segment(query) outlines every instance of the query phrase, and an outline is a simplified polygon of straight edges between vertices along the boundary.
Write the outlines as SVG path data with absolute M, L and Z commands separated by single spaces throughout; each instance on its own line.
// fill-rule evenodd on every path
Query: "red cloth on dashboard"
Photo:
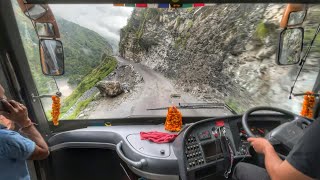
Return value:
M 152 132 L 140 132 L 140 136 L 141 140 L 148 140 L 159 144 L 164 143 L 166 143 L 174 141 L 174 139 L 179 135 L 175 134 L 171 134 L 160 132 L 154 131 L 150 131 Z

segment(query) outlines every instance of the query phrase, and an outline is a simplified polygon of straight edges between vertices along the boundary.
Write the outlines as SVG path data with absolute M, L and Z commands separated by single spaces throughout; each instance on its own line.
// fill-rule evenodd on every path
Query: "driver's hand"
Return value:
M 253 138 L 251 137 L 246 140 L 251 143 L 251 145 L 257 153 L 264 154 L 265 154 L 266 150 L 270 148 L 274 148 L 273 147 L 270 143 L 269 141 L 264 138 Z

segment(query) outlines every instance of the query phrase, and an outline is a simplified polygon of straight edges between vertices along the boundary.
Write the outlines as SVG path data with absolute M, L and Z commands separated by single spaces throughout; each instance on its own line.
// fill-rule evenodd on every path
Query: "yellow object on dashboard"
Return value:
M 308 91 L 308 92 L 305 93 L 302 109 L 300 114 L 305 117 L 312 118 L 313 118 L 313 110 L 315 103 L 315 97 L 313 92 Z
M 182 115 L 180 111 L 174 106 L 173 106 L 169 108 L 168 111 L 165 124 L 165 130 L 176 132 L 181 130 L 182 126 Z

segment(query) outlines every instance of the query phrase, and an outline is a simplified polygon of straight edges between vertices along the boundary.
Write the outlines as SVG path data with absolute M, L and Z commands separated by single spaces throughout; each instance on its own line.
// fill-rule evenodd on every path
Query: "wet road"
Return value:
M 159 73 L 145 66 L 138 63 L 131 62 L 119 57 L 116 57 L 119 63 L 124 64 L 132 64 L 135 70 L 143 77 L 144 81 L 140 86 L 137 91 L 132 94 L 130 98 L 125 99 L 119 103 L 114 103 L 118 100 L 109 98 L 99 102 L 95 109 L 90 114 L 88 118 L 90 119 L 105 118 L 125 117 L 140 116 L 166 116 L 167 110 L 161 110 L 151 111 L 146 109 L 151 108 L 166 107 L 173 104 L 184 103 L 202 103 L 204 102 L 197 99 L 197 98 L 183 92 L 181 92 L 175 88 L 171 81 Z M 181 109 L 183 116 L 221 116 L 230 114 L 229 110 L 223 109 Z M 181 98 L 169 98 L 173 94 L 180 94 Z M 110 109 L 107 107 L 111 106 L 117 106 Z M 116 98 L 122 98 L 120 96 Z

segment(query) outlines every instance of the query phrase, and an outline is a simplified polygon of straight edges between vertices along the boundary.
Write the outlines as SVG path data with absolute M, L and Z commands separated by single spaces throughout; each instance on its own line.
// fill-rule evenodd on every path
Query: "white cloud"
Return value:
M 63 4 L 65 5 L 50 5 L 51 8 L 54 14 L 59 16 L 65 19 L 78 24 L 82 26 L 92 30 L 107 38 L 119 41 L 120 37 L 120 29 L 127 24 L 127 20 L 130 16 L 134 8 L 126 7 L 114 7 L 113 5 L 89 4 L 69 5 Z

